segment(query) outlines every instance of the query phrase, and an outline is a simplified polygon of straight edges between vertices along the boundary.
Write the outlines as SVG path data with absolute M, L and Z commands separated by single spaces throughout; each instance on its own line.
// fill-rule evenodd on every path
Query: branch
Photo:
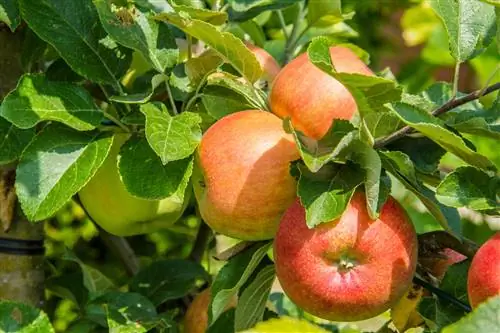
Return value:
M 465 312 L 470 312 L 472 311 L 471 307 L 463 302 L 444 291 L 421 279 L 417 277 L 414 277 L 413 280 L 414 283 L 423 287 L 428 290 L 439 298 L 447 301 L 460 308 Z
M 457 107 L 472 101 L 478 99 L 483 96 L 487 95 L 500 89 L 500 82 L 499 82 L 490 86 L 485 89 L 477 90 L 469 94 L 459 98 L 454 98 L 432 112 L 432 116 L 438 116 L 452 110 Z M 374 148 L 380 148 L 409 134 L 414 131 L 411 127 L 406 126 L 388 136 L 378 140 L 375 143 Z
M 437 251 L 449 248 L 470 258 L 474 256 L 478 249 L 478 245 L 471 241 L 466 239 L 464 239 L 461 241 L 452 235 L 445 231 L 434 231 L 418 235 L 419 253 L 434 253 Z
M 202 219 L 192 250 L 189 255 L 189 259 L 196 262 L 200 262 L 206 249 L 208 241 L 211 235 L 211 230 Z

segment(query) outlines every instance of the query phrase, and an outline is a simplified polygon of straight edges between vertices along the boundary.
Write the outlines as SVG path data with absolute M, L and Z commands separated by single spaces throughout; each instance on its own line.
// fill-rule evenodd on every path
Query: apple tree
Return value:
M 0 0 L 0 332 L 179 332 L 246 333 L 297 332 L 500 332 L 500 151 L 500 1 L 489 0 Z

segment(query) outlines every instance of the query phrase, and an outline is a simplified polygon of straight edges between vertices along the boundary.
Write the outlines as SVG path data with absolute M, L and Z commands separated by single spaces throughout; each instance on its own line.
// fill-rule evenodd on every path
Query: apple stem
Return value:
M 433 285 L 417 277 L 413 277 L 413 282 L 418 285 L 419 285 L 428 290 L 439 298 L 447 301 L 460 308 L 467 313 L 472 311 L 471 307 L 467 304 L 463 302 L 442 290 L 433 286 Z
M 207 244 L 211 235 L 211 229 L 207 226 L 203 220 L 202 220 L 192 249 L 189 255 L 189 259 L 196 262 L 200 262 L 206 249 Z

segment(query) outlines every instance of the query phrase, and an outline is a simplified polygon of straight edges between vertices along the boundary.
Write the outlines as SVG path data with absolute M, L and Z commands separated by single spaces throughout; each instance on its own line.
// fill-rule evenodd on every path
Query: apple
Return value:
M 474 309 L 481 303 L 494 296 L 500 295 L 500 232 L 498 232 L 485 243 L 481 246 L 473 258 L 468 274 L 468 297 L 471 305 Z
M 279 72 L 280 72 L 281 68 L 277 61 L 268 52 L 261 48 L 249 43 L 246 43 L 246 46 L 253 52 L 257 59 L 260 64 L 263 71 L 263 75 L 262 77 L 266 82 L 272 83 Z
M 394 306 L 404 295 L 411 286 L 417 263 L 417 238 L 415 230 L 405 211 L 391 196 L 382 208 L 378 219 L 372 221 L 368 214 L 364 192 L 354 194 L 346 210 L 340 218 L 309 229 L 306 224 L 304 208 L 298 200 L 287 210 L 281 221 L 274 245 L 274 254 L 277 276 L 284 291 L 292 301 L 309 313 L 324 319 L 336 321 L 358 321 L 376 316 Z
M 333 124 L 334 119 L 350 120 L 357 111 L 357 106 L 350 92 L 338 81 L 322 71 L 309 61 L 308 55 L 304 53 L 285 66 L 280 72 L 273 83 L 270 95 L 270 103 L 272 112 L 282 118 L 290 117 L 293 127 L 309 137 L 318 140 L 325 135 Z M 333 64 L 338 72 L 352 73 L 373 76 L 373 72 L 349 49 L 345 47 L 337 46 L 330 48 L 330 53 Z
M 79 193 L 79 198 L 84 208 L 93 221 L 110 233 L 120 236 L 128 236 L 153 232 L 170 226 L 181 217 L 189 201 L 190 191 L 189 186 L 184 195 L 184 199 L 176 195 L 160 200 L 145 200 L 132 196 L 127 190 L 120 177 L 117 165 L 117 158 L 121 147 L 129 137 L 129 134 L 115 134 L 110 152 L 103 164 L 93 177 Z
M 209 287 L 201 292 L 195 297 L 190 305 L 187 310 L 184 319 L 184 333 L 205 333 L 207 329 L 208 325 L 208 310 L 211 299 L 211 292 Z M 231 308 L 236 307 L 237 297 L 233 297 L 228 305 L 225 310 L 227 311 Z
M 227 236 L 244 240 L 261 240 L 274 238 L 282 214 L 293 202 L 296 196 L 296 181 L 289 173 L 290 163 L 300 157 L 292 136 L 284 131 L 281 120 L 271 113 L 258 110 L 248 110 L 231 114 L 220 119 L 206 131 L 197 150 L 193 175 L 193 185 L 201 216 L 210 227 L 217 232 Z

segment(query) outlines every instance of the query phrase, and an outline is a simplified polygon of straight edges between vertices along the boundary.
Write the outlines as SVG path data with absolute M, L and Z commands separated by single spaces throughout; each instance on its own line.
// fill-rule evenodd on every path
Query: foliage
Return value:
M 460 244 L 483 243 L 499 226 L 500 193 L 498 140 L 500 136 L 500 8 L 497 0 L 356 1 L 248 0 L 77 0 L 0 0 L 0 29 L 23 41 L 23 52 L 12 56 L 23 63 L 24 73 L 6 96 L 0 96 L 0 167 L 16 167 L 15 190 L 23 214 L 33 223 L 44 223 L 46 238 L 47 305 L 44 312 L 22 303 L 0 301 L 0 332 L 179 332 L 187 306 L 202 287 L 212 289 L 208 308 L 209 332 L 361 332 L 391 330 L 386 313 L 365 323 L 332 323 L 321 320 L 296 307 L 275 284 L 275 269 L 269 253 L 271 242 L 245 242 L 212 235 L 199 216 L 198 207 L 190 195 L 198 148 L 204 132 L 217 120 L 229 114 L 248 109 L 270 110 L 268 95 L 272 84 L 262 79 L 263 69 L 247 42 L 264 48 L 281 66 L 305 52 L 315 66 L 343 84 L 352 95 L 359 109 L 353 120 L 336 121 L 322 140 L 313 140 L 294 127 L 288 118 L 282 124 L 294 139 L 302 158 L 291 165 L 290 172 L 297 180 L 297 194 L 306 209 L 307 225 L 312 228 L 341 216 L 355 191 L 364 191 L 370 217 L 376 219 L 390 193 L 405 207 L 419 234 L 439 230 Z M 117 250 L 108 233 L 95 226 L 79 204 L 77 195 L 99 169 L 110 152 L 115 136 L 128 134 L 115 165 L 130 195 L 150 202 L 174 196 L 188 207 L 179 222 L 161 231 L 120 239 Z M 466 278 L 469 261 L 453 266 L 441 282 L 434 280 L 421 261 L 417 273 L 439 291 L 423 297 L 411 307 L 425 320 L 416 325 L 427 331 L 459 332 L 494 331 L 500 327 L 491 314 L 499 309 L 499 298 L 494 298 L 467 315 Z M 353 50 L 378 74 L 374 76 L 338 72 L 330 57 L 329 46 L 341 44 Z M 239 300 L 235 310 L 228 310 L 235 295 Z M 9 74 L 0 67 L 0 81 Z M 0 44 L 0 53 L 9 53 Z

